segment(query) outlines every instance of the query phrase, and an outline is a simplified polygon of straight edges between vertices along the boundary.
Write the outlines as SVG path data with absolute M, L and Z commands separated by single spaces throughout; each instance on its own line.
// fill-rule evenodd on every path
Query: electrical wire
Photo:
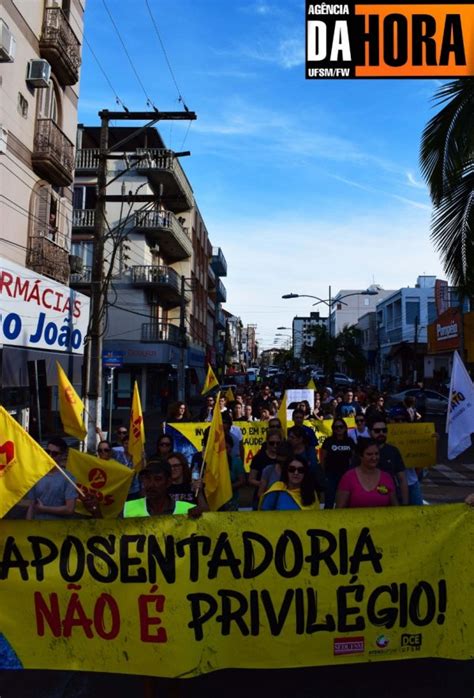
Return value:
M 100 62 L 85 34 L 84 33 L 83 39 L 97 64 L 99 68 L 110 88 L 115 97 L 116 103 L 121 106 L 127 112 L 129 111 L 125 104 L 118 95 L 109 78 L 103 67 Z
M 145 0 L 145 3 L 154 28 L 155 32 L 157 36 L 162 50 L 171 76 L 177 91 L 178 95 L 178 101 L 182 104 L 185 111 L 189 111 L 189 110 L 184 100 L 180 90 L 173 70 L 163 41 L 156 21 L 151 10 L 148 0 Z
M 158 110 L 149 96 L 146 90 L 135 66 L 132 60 L 125 43 L 116 24 L 110 11 L 107 5 L 106 0 L 102 0 L 102 2 L 111 22 L 120 41 L 134 73 L 141 88 L 147 100 L 147 105 L 149 105 L 158 112 Z

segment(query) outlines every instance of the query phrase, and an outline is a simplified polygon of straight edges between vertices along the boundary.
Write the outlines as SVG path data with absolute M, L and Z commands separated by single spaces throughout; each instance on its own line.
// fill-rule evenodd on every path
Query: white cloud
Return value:
M 441 266 L 429 239 L 429 216 L 426 212 L 401 206 L 371 211 L 364 215 L 339 214 L 338 221 L 296 217 L 292 216 L 273 218 L 269 215 L 261 218 L 207 220 L 214 240 L 218 240 L 227 259 L 229 275 L 224 281 L 230 301 L 226 307 L 236 315 L 240 315 L 244 323 L 257 322 L 259 333 L 269 338 L 279 325 L 291 326 L 293 316 L 299 314 L 307 315 L 312 309 L 312 299 L 281 300 L 281 295 L 291 292 L 308 294 L 327 298 L 329 284 L 334 295 L 341 288 L 366 288 L 374 279 L 388 290 L 415 284 L 420 273 L 441 274 Z M 324 311 L 322 304 L 318 309 Z
M 406 177 L 410 186 L 420 189 L 426 189 L 426 186 L 423 182 L 416 179 L 412 172 L 408 171 L 407 173 L 406 171 Z

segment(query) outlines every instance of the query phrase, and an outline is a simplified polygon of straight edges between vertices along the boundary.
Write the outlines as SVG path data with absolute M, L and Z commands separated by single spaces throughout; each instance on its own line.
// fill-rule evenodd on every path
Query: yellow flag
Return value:
M 0 519 L 4 516 L 15 504 L 23 498 L 32 487 L 56 465 L 54 461 L 8 413 L 4 408 L 0 406 Z
M 219 399 L 217 398 L 214 408 L 212 421 L 210 427 L 210 431 L 204 455 L 205 469 L 204 481 L 206 489 L 206 496 L 211 511 L 217 511 L 220 507 L 231 499 L 232 495 L 232 486 L 226 448 L 224 431 L 219 403 Z
M 137 468 L 141 465 L 144 453 L 145 439 L 145 435 L 143 417 L 139 392 L 137 383 L 135 380 L 133 393 L 132 406 L 130 416 L 129 441 L 129 445 L 128 450 L 132 457 L 132 460 L 135 468 Z
M 283 434 L 285 439 L 287 438 L 287 430 L 288 426 L 287 422 L 286 391 L 282 397 L 280 405 L 277 414 L 277 416 L 281 422 Z
M 231 388 L 229 387 L 226 392 L 225 395 L 225 396 L 227 403 L 231 403 L 235 402 L 235 397 L 233 392 Z
M 58 380 L 58 389 L 60 417 L 63 425 L 64 432 L 75 437 L 81 441 L 85 439 L 87 432 L 83 419 L 84 404 L 76 392 L 58 361 L 56 361 Z
M 203 388 L 202 387 L 201 395 L 203 395 L 210 391 L 213 388 L 219 385 L 219 383 L 210 364 L 209 363 L 206 377 Z
M 106 461 L 97 457 L 70 448 L 68 452 L 67 469 L 75 476 L 78 486 L 83 492 L 96 495 L 104 518 L 117 518 L 123 510 L 124 504 L 129 491 L 131 481 L 134 475 L 134 471 L 113 459 Z M 90 515 L 78 498 L 75 511 L 81 514 Z
M 311 378 L 308 383 L 306 387 L 307 389 L 311 389 L 316 391 L 317 389 L 317 387 L 313 379 L 314 378 Z

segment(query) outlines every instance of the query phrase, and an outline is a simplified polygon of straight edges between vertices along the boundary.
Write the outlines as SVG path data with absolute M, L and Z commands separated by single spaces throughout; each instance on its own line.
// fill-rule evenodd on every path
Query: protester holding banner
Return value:
M 242 421 L 248 421 L 250 422 L 255 421 L 255 417 L 253 415 L 253 409 L 251 404 L 245 404 L 244 407 L 244 415 L 242 419 Z
M 142 498 L 125 502 L 124 517 L 129 518 L 165 515 L 187 514 L 195 505 L 189 502 L 173 500 L 168 491 L 172 484 L 171 467 L 167 462 L 157 459 L 153 459 L 148 462 L 147 466 L 140 471 L 139 477 L 143 494 Z
M 358 466 L 347 471 L 340 480 L 336 496 L 336 508 L 360 508 L 394 506 L 398 504 L 394 482 L 390 475 L 378 468 L 380 456 L 379 448 L 376 442 L 370 439 L 360 439 L 356 447 L 360 460 Z
M 319 503 L 315 492 L 313 479 L 307 461 L 302 457 L 293 455 L 285 461 L 282 465 L 281 481 L 275 482 L 264 494 L 261 500 L 260 507 L 261 511 L 284 510 L 291 510 L 295 511 L 304 510 L 315 510 L 319 509 Z
M 215 403 L 215 397 L 210 395 L 206 397 L 206 404 L 201 410 L 199 415 L 200 421 L 208 422 L 212 421 L 213 411 Z
M 326 477 L 325 508 L 330 510 L 334 507 L 336 492 L 341 478 L 350 467 L 355 446 L 354 442 L 348 435 L 348 430 L 345 421 L 341 418 L 337 418 L 333 421 L 332 428 L 332 436 L 325 439 L 320 452 L 320 461 Z
M 171 468 L 171 473 L 172 483 L 168 490 L 169 496 L 175 501 L 185 501 L 193 503 L 197 503 L 202 511 L 208 511 L 209 509 L 204 493 L 203 483 L 201 479 L 192 479 L 190 469 L 187 460 L 183 453 L 174 452 L 169 455 L 167 461 Z
M 50 471 L 36 483 L 25 497 L 24 504 L 29 507 L 26 516 L 27 520 L 54 520 L 73 517 L 78 493 L 73 483 L 76 479 L 67 471 L 64 475 L 54 466 Z M 59 466 L 65 470 L 65 462 L 67 455 L 67 443 L 61 438 L 51 438 L 47 444 L 46 452 Z

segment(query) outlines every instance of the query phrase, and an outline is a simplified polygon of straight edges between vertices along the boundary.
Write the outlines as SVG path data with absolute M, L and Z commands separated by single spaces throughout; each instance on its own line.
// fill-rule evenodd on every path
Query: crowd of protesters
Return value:
M 315 392 L 313 408 L 306 400 L 292 405 L 292 425 L 285 434 L 277 414 L 281 403 L 267 383 L 257 391 L 246 386 L 234 395 L 232 401 L 220 394 L 218 408 L 222 416 L 232 495 L 220 510 L 236 511 L 242 508 L 260 511 L 372 507 L 423 504 L 420 482 L 422 471 L 405 467 L 400 451 L 387 441 L 388 422 L 416 422 L 423 418 L 414 399 L 409 397 L 400 405 L 387 409 L 383 395 L 370 393 L 364 389 L 335 391 L 328 387 Z M 173 437 L 165 429 L 157 439 L 156 448 L 133 478 L 122 515 L 128 517 L 164 514 L 186 514 L 197 516 L 208 510 L 203 475 L 203 456 L 209 429 L 204 434 L 202 451 L 195 454 L 189 464 L 185 454 L 176 451 Z M 100 518 L 102 514 L 99 501 L 91 494 L 80 497 L 71 474 L 65 479 L 56 467 L 41 479 L 15 508 L 10 518 L 57 519 L 74 517 L 76 503 L 79 496 L 90 515 Z M 128 428 L 119 424 L 113 438 L 106 439 L 98 428 L 97 457 L 107 463 L 111 458 L 133 470 L 132 458 L 128 450 Z M 265 440 L 245 470 L 242 431 L 235 423 L 255 421 L 265 422 L 267 427 Z M 174 423 L 194 421 L 211 422 L 217 398 L 208 394 L 194 419 L 185 402 L 169 406 L 167 421 Z M 45 449 L 61 468 L 65 468 L 68 444 L 61 438 L 52 438 Z M 321 420 L 330 420 L 331 434 L 319 442 L 314 428 Z M 355 426 L 348 429 L 345 418 L 353 418 Z M 240 494 L 245 491 L 246 495 L 242 503 Z

